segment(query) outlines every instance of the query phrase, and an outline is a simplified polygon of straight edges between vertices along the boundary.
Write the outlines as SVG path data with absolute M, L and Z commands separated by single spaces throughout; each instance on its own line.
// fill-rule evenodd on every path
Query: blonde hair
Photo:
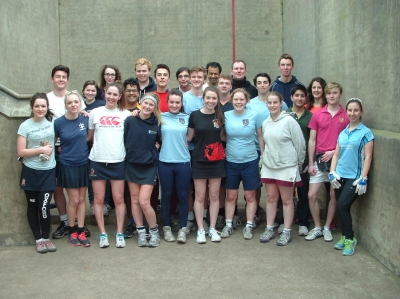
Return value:
M 161 112 L 159 106 L 160 101 L 159 97 L 156 93 L 150 92 L 149 93 L 145 93 L 141 100 L 141 104 L 145 99 L 149 99 L 152 101 L 154 100 L 149 97 L 152 97 L 156 99 L 157 103 L 155 103 L 155 108 L 153 112 L 153 114 L 157 117 L 158 121 L 158 125 L 160 125 L 163 123 L 162 120 Z
M 148 59 L 144 58 L 140 58 L 135 62 L 134 69 L 136 72 L 136 66 L 139 65 L 147 65 L 149 70 L 150 71 L 151 71 L 152 65 L 152 64 Z

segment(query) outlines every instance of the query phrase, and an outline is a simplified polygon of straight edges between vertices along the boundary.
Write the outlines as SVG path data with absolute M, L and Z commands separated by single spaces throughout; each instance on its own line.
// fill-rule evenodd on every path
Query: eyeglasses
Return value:
M 104 76 L 107 77 L 114 77 L 117 75 L 115 74 L 105 73 Z
M 125 92 L 129 94 L 130 93 L 136 93 L 140 92 L 136 89 L 126 89 Z
M 350 98 L 348 101 L 347 99 L 346 106 L 350 101 L 355 102 L 353 101 L 359 102 L 362 106 L 362 101 L 358 98 Z

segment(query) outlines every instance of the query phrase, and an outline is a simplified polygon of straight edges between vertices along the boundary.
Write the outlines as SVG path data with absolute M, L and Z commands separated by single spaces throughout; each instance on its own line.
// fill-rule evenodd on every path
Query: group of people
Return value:
M 357 241 L 354 237 L 350 209 L 353 202 L 366 191 L 373 150 L 373 133 L 361 123 L 363 108 L 361 99 L 353 98 L 347 101 L 345 108 L 340 105 L 342 86 L 334 82 L 328 84 L 320 77 L 313 78 L 307 89 L 293 74 L 294 60 L 288 53 L 279 57 L 278 66 L 281 74 L 273 82 L 267 73 L 258 73 L 251 84 L 246 78 L 246 63 L 241 60 L 234 61 L 230 74 L 223 73 L 220 63 L 210 62 L 207 66 L 183 67 L 176 72 L 179 88 L 169 89 L 170 69 L 166 64 L 158 64 L 154 71 L 154 80 L 150 76 L 151 62 L 144 58 L 137 59 L 134 67 L 137 77 L 123 81 L 117 67 L 108 64 L 102 68 L 99 87 L 93 80 L 85 82 L 81 93 L 67 90 L 69 68 L 59 65 L 52 70 L 53 91 L 49 93 L 37 93 L 29 100 L 33 115 L 18 128 L 17 154 L 23 159 L 20 183 L 28 202 L 28 221 L 35 237 L 37 251 L 41 253 L 57 251 L 50 239 L 50 221 L 49 204 L 53 194 L 60 216 L 60 225 L 53 234 L 53 238 L 60 238 L 67 234 L 69 243 L 74 246 L 90 246 L 90 233 L 84 224 L 86 190 L 93 193 L 93 210 L 100 232 L 99 247 L 109 247 L 109 238 L 104 226 L 105 200 L 112 198 L 117 219 L 116 248 L 126 247 L 126 239 L 138 233 L 138 247 L 157 247 L 160 243 L 160 235 L 155 212 L 161 188 L 161 207 L 164 241 L 186 243 L 186 236 L 197 229 L 196 242 L 202 244 L 207 242 L 207 235 L 213 243 L 229 237 L 238 226 L 237 206 L 239 186 L 242 181 L 246 206 L 246 224 L 243 230 L 244 240 L 253 239 L 253 230 L 258 224 L 262 183 L 267 188 L 266 229 L 260 236 L 260 242 L 266 243 L 275 238 L 275 228 L 278 222 L 280 236 L 276 244 L 283 247 L 290 242 L 295 209 L 293 198 L 296 189 L 298 200 L 297 213 L 298 233 L 309 241 L 323 236 L 326 242 L 333 241 L 330 225 L 337 209 L 342 228 L 342 238 L 333 246 L 345 255 L 352 255 Z M 321 225 L 317 195 L 322 184 L 331 182 L 330 198 L 325 226 Z M 316 226 L 308 231 L 310 212 Z M 172 223 L 176 210 L 179 214 L 176 229 Z M 67 206 L 63 188 L 70 199 Z M 129 222 L 124 229 L 126 214 Z M 176 239 L 173 232 L 178 231 Z

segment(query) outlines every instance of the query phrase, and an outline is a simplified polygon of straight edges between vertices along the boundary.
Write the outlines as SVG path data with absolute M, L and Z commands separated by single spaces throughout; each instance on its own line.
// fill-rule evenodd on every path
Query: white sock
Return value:
M 232 219 L 226 219 L 226 226 L 228 227 L 232 227 L 232 223 L 233 223 Z
M 188 213 L 188 219 L 189 221 L 193 221 L 194 219 L 194 213 L 195 212 L 191 211 Z

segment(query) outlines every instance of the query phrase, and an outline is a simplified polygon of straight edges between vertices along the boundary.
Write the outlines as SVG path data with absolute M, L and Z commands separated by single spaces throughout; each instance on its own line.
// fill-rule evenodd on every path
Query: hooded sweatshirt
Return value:
M 298 81 L 296 77 L 292 75 L 291 81 L 287 82 L 283 82 L 279 80 L 280 76 L 277 76 L 275 80 L 271 85 L 269 89 L 269 91 L 276 91 L 280 93 L 283 96 L 284 100 L 288 107 L 291 107 L 293 104 L 291 98 L 291 94 L 290 92 L 293 87 L 297 85 L 305 85 L 299 81 Z
M 149 82 L 147 86 L 145 86 L 142 90 L 140 87 L 140 91 L 139 100 L 142 98 L 145 93 L 152 92 L 156 90 L 157 88 L 157 86 L 154 81 L 150 76 L 149 78 Z M 139 82 L 137 78 L 135 79 Z
M 153 115 L 146 119 L 141 119 L 139 115 L 135 117 L 131 116 L 127 117 L 125 121 L 124 134 L 124 142 L 126 150 L 126 155 L 125 160 L 131 163 L 143 165 L 154 166 L 158 165 L 159 154 L 158 150 L 155 146 L 156 142 L 160 143 L 160 128 L 157 117 Z
M 238 88 L 242 88 L 246 90 L 249 94 L 251 99 L 257 96 L 258 94 L 258 92 L 256 88 L 248 81 L 247 80 L 245 76 L 243 79 L 237 79 L 233 78 L 232 88 L 231 92 L 236 89 Z
M 274 121 L 270 115 L 263 123 L 262 128 L 263 136 L 265 143 L 265 149 L 263 153 L 263 164 L 267 166 L 268 168 L 277 169 L 302 165 L 305 159 L 306 151 L 305 141 L 300 127 L 296 120 L 287 112 L 283 111 Z

